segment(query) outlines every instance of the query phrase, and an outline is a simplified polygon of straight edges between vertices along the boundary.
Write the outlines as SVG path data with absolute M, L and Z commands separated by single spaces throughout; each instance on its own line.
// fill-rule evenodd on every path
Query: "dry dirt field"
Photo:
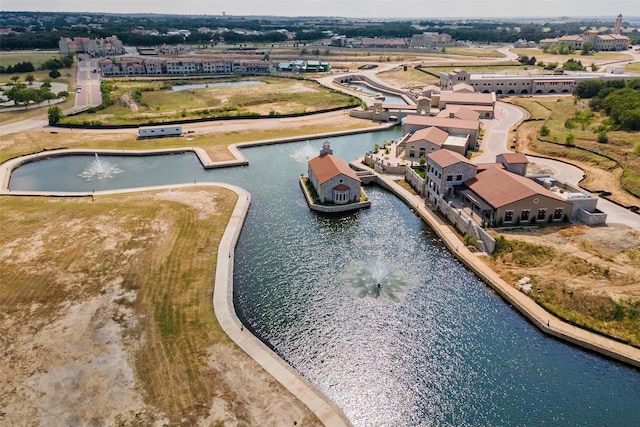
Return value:
M 212 300 L 217 246 L 237 196 L 226 189 L 197 188 L 88 198 L 0 198 L 0 277 L 0 425 L 81 426 L 187 425 L 192 426 L 320 426 L 313 414 L 232 342 L 220 329 L 213 313 Z
M 573 288 L 582 289 L 595 294 L 604 294 L 616 300 L 623 298 L 640 298 L 640 232 L 620 224 L 611 224 L 606 226 L 596 227 L 566 225 L 498 232 L 511 240 L 519 240 L 538 245 L 552 247 L 555 251 L 553 259 L 540 265 L 525 265 L 516 262 L 508 263 L 491 262 L 490 265 L 510 283 L 515 283 L 519 278 L 526 276 L 537 279 L 539 283 L 560 283 Z

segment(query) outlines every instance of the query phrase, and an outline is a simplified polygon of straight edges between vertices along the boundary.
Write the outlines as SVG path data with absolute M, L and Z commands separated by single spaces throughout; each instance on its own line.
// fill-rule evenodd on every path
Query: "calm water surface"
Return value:
M 11 181 L 11 189 L 80 191 L 197 181 L 223 181 L 240 185 L 252 193 L 252 205 L 236 251 L 234 295 L 238 315 L 249 328 L 343 409 L 355 426 L 640 426 L 640 372 L 543 336 L 452 257 L 420 219 L 391 194 L 374 186 L 365 188 L 373 202 L 371 209 L 337 217 L 318 216 L 308 210 L 296 181 L 307 169 L 306 160 L 319 152 L 320 140 L 246 149 L 251 166 L 205 172 L 194 155 L 154 156 L 145 158 L 100 156 L 123 171 L 108 179 L 88 181 L 78 176 L 92 159 L 91 155 L 56 158 L 19 167 Z M 397 303 L 386 297 L 361 297 L 342 277 L 362 262 L 372 265 L 382 262 L 406 273 L 408 285 Z M 399 137 L 398 131 L 330 139 L 336 154 L 350 161 L 384 140 Z

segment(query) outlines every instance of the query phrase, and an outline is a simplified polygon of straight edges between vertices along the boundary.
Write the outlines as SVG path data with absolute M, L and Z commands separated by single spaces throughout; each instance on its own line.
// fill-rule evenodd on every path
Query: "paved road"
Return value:
M 98 59 L 81 59 L 78 63 L 76 91 L 76 96 L 74 110 L 81 110 L 90 106 L 99 106 L 102 102 L 100 88 L 100 74 L 98 71 Z M 96 73 L 92 71 L 96 69 Z

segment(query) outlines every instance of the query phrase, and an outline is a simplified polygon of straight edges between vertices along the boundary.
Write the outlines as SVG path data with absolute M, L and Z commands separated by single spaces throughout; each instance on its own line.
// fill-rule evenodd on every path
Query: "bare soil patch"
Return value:
M 4 227 L 0 237 L 0 345 L 0 425 L 80 426 L 135 425 L 199 425 L 262 426 L 321 425 L 315 416 L 256 363 L 226 337 L 214 317 L 212 302 L 217 247 L 237 196 L 224 189 L 194 188 L 91 198 L 0 198 L 0 221 Z

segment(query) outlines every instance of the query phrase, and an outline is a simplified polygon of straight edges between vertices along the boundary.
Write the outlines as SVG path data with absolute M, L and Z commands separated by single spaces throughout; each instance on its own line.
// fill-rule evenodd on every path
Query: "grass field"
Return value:
M 78 302 L 92 297 L 110 288 L 112 283 L 121 282 L 123 290 L 137 294 L 135 302 L 122 300 L 121 304 L 130 305 L 139 316 L 139 326 L 126 331 L 134 337 L 145 337 L 144 343 L 135 355 L 135 365 L 149 403 L 166 413 L 173 422 L 178 422 L 201 404 L 210 401 L 214 382 L 202 363 L 205 350 L 214 343 L 232 345 L 217 323 L 212 310 L 212 288 L 217 248 L 237 196 L 227 190 L 205 190 L 210 193 L 212 213 L 195 212 L 187 205 L 147 195 L 98 197 L 94 203 L 89 199 L 4 198 L 0 204 L 0 217 L 7 231 L 2 233 L 0 246 L 13 249 L 12 256 L 4 257 L 0 267 L 3 285 L 0 289 L 0 302 L 2 313 L 28 323 L 31 316 L 48 322 L 55 320 L 65 301 Z M 20 256 L 20 249 L 11 246 L 17 242 L 29 243 L 40 241 L 45 252 L 30 248 L 33 253 L 27 263 Z M 35 304 L 39 307 L 35 312 L 28 309 Z
M 175 91 L 171 89 L 172 81 L 109 80 L 113 87 L 111 98 L 115 101 L 114 105 L 95 113 L 86 113 L 64 119 L 63 123 L 81 123 L 87 121 L 99 121 L 105 124 L 138 124 L 190 118 L 290 114 L 310 112 L 350 105 L 358 105 L 359 100 L 351 96 L 326 88 L 311 80 L 261 77 L 255 77 L 247 80 L 263 82 L 265 84 L 246 86 L 215 86 L 216 83 L 240 81 L 239 79 L 225 80 L 217 79 L 184 81 L 184 83 L 212 84 L 201 88 Z
M 503 278 L 512 283 L 524 276 L 533 278 L 533 290 L 530 296 L 550 312 L 561 318 L 611 336 L 620 337 L 636 346 L 640 345 L 640 300 L 636 297 L 623 297 L 613 298 L 607 294 L 607 289 L 630 290 L 638 273 L 640 253 L 640 247 L 636 244 L 629 248 L 618 248 L 612 250 L 583 239 L 580 232 L 587 228 L 567 228 L 557 233 L 565 245 L 550 245 L 534 243 L 517 239 L 529 237 L 524 231 L 509 238 L 498 237 L 496 251 L 492 256 L 491 266 L 501 272 Z M 606 231 L 601 237 L 606 239 Z M 589 287 L 588 283 L 598 283 Z
M 540 121 L 525 123 L 519 131 L 532 135 L 538 135 L 540 127 L 544 124 L 548 127 L 550 133 L 546 136 L 528 139 L 529 148 L 537 152 L 548 155 L 561 157 L 590 164 L 604 170 L 613 172 L 621 175 L 621 184 L 625 189 L 636 197 L 640 197 L 640 158 L 635 151 L 640 143 L 640 132 L 608 131 L 608 143 L 598 143 L 598 134 L 593 130 L 601 124 L 605 117 L 600 114 L 596 113 L 587 122 L 574 124 L 570 129 L 566 125 L 567 121 L 575 117 L 578 112 L 585 110 L 588 106 L 588 99 L 577 103 L 571 97 L 553 98 L 545 97 L 543 98 L 516 98 L 511 101 L 531 111 L 532 118 L 544 119 Z M 575 138 L 573 144 L 566 144 L 567 138 L 571 133 Z M 614 159 L 620 164 L 622 171 L 616 172 L 616 163 L 607 157 Z M 578 150 L 574 147 L 584 148 L 593 151 Z
M 103 132 L 59 129 L 55 134 L 48 131 L 24 132 L 9 135 L 0 140 L 0 162 L 17 156 L 45 150 L 64 148 L 125 149 L 138 150 L 189 147 L 198 146 L 206 151 L 213 161 L 231 160 L 233 157 L 227 148 L 230 144 L 253 141 L 321 134 L 330 131 L 354 130 L 370 127 L 372 122 L 352 118 L 345 114 L 307 120 L 301 119 L 284 124 L 275 118 L 269 125 L 255 121 L 250 121 L 227 130 L 225 122 L 212 122 L 207 125 L 212 127 L 205 132 L 196 131 L 187 138 L 183 137 L 137 140 L 137 130 L 123 131 L 107 131 Z
M 0 65 L 6 67 L 10 65 L 14 65 L 21 62 L 31 62 L 37 70 L 46 60 L 60 58 L 62 55 L 57 51 L 12 51 L 8 52 L 0 52 Z

